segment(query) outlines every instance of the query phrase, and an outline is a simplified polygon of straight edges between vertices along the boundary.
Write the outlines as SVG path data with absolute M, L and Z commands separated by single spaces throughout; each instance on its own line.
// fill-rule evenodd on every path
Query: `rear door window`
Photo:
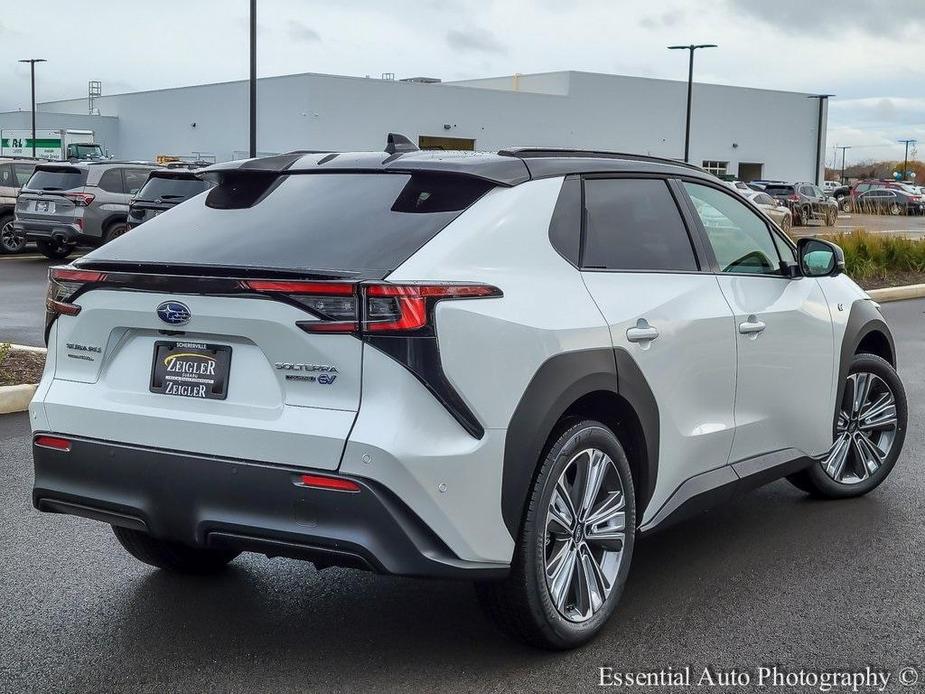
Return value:
M 294 174 L 266 177 L 256 174 L 235 174 L 207 193 L 176 207 L 169 215 L 158 216 L 89 255 L 88 260 L 195 266 L 211 266 L 292 271 L 314 271 L 342 275 L 382 276 L 392 271 L 494 186 L 484 180 L 445 174 L 374 173 L 327 173 L 323 174 Z
M 99 180 L 98 187 L 108 192 L 121 194 L 125 192 L 124 184 L 121 169 L 115 168 L 104 172 Z
M 16 182 L 17 187 L 23 187 L 30 179 L 35 169 L 35 166 L 30 164 L 20 164 L 18 163 L 13 165 Z
M 26 187 L 31 190 L 54 191 L 62 191 L 80 188 L 85 184 L 87 173 L 85 169 L 71 168 L 36 168 Z
M 585 185 L 586 225 L 582 265 L 586 269 L 672 271 L 696 271 L 698 266 L 686 227 L 666 181 L 658 179 L 587 179 Z

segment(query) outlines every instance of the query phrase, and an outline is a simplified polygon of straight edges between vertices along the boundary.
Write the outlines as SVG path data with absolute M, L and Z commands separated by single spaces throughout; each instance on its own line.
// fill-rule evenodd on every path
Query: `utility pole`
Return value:
M 36 159 L 36 111 L 35 88 L 35 64 L 45 62 L 46 59 L 36 58 L 30 59 L 22 59 L 18 61 L 21 63 L 29 63 L 31 76 L 31 113 L 32 147 L 32 157 Z
M 844 186 L 845 183 L 845 170 L 846 150 L 851 148 L 851 146 L 838 146 L 837 149 L 841 149 L 842 153 L 841 181 Z
M 257 67 L 257 55 L 256 51 L 257 33 L 257 0 L 250 0 L 250 66 L 249 89 L 249 155 L 252 159 L 257 156 L 257 135 L 256 131 L 257 109 L 256 93 Z
M 684 159 L 685 163 L 689 163 L 689 150 L 691 121 L 692 99 L 693 70 L 694 54 L 695 50 L 702 48 L 708 48 L 719 47 L 715 44 L 692 44 L 690 45 L 679 45 L 669 46 L 668 49 L 673 50 L 689 50 L 689 66 L 686 117 Z
M 904 182 L 907 178 L 908 156 L 909 148 L 910 144 L 915 144 L 918 142 L 914 139 L 902 139 L 897 142 L 905 144 L 905 152 L 903 169 L 902 174 L 902 179 Z

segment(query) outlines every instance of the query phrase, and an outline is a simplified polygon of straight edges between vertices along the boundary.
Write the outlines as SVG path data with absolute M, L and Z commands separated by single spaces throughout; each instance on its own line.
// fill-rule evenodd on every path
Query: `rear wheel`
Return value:
M 231 561 L 238 556 L 239 552 L 190 547 L 179 543 L 154 538 L 143 532 L 112 525 L 115 536 L 126 551 L 141 562 L 162 569 L 185 574 L 208 574 L 220 571 Z
M 853 208 L 852 202 L 851 198 L 846 196 L 839 201 L 839 206 L 841 211 L 847 213 L 851 213 Z
M 906 432 L 907 406 L 904 387 L 895 370 L 887 361 L 878 356 L 860 353 L 854 357 L 846 381 L 844 395 L 837 411 L 833 445 L 822 461 L 788 478 L 795 486 L 814 495 L 829 498 L 840 498 L 860 496 L 879 486 L 892 470 L 901 451 Z
M 837 218 L 837 211 L 833 209 L 827 209 L 825 216 L 825 225 L 830 227 L 835 225 Z
M 51 259 L 63 259 L 70 255 L 73 250 L 73 246 L 68 244 L 63 243 L 56 241 L 37 241 L 36 245 L 38 249 L 42 254 Z
M 534 646 L 551 649 L 575 648 L 595 636 L 613 613 L 622 592 L 631 561 L 635 534 L 635 509 L 633 481 L 626 455 L 614 434 L 599 422 L 584 420 L 564 430 L 543 459 L 528 502 L 509 577 L 501 581 L 476 584 L 479 600 L 491 618 L 506 632 Z
M 24 248 L 26 244 L 25 238 L 23 234 L 15 231 L 13 227 L 13 215 L 4 215 L 0 217 L 0 253 L 5 254 L 13 254 L 21 252 Z
M 114 222 L 107 227 L 103 235 L 103 244 L 108 243 L 114 239 L 126 233 L 129 229 L 127 222 Z

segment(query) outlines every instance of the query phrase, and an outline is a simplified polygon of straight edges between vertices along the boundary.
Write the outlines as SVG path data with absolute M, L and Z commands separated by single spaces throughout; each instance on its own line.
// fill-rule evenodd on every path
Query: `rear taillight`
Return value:
M 71 441 L 67 439 L 59 437 L 46 435 L 37 435 L 34 440 L 34 445 L 45 448 L 49 448 L 66 452 L 70 451 L 71 445 Z
M 310 474 L 304 474 L 299 476 L 297 483 L 298 486 L 332 491 L 351 492 L 355 493 L 361 490 L 360 485 L 349 479 L 344 478 Z
M 96 197 L 92 194 L 88 193 L 65 193 L 65 197 L 72 201 L 77 206 L 81 206 L 85 207 L 90 205 Z
M 798 202 L 800 201 L 800 197 L 799 195 L 794 193 L 788 196 L 786 200 L 794 202 Z
M 299 322 L 299 327 L 307 332 L 320 333 L 432 334 L 432 307 L 440 300 L 499 297 L 503 295 L 498 288 L 483 284 L 461 283 L 427 283 L 401 284 L 375 283 L 256 281 L 246 280 L 241 283 L 247 288 L 261 293 L 282 294 L 317 315 L 320 320 Z
M 49 314 L 77 315 L 82 307 L 73 303 L 73 300 L 85 285 L 104 281 L 106 277 L 105 273 L 94 271 L 77 270 L 72 268 L 61 267 L 49 269 L 49 282 L 46 300 L 46 309 Z

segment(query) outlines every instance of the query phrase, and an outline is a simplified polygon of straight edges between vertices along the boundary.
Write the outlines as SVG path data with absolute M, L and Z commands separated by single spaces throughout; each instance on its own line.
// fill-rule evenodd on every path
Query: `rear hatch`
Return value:
M 25 222 L 38 222 L 43 225 L 52 224 L 68 224 L 73 222 L 77 206 L 85 203 L 83 191 L 87 178 L 87 170 L 81 167 L 54 165 L 38 165 L 29 180 L 21 190 L 17 200 L 16 215 L 19 220 Z
M 207 190 L 211 184 L 194 175 L 190 170 L 166 170 L 164 171 L 152 171 L 146 183 L 131 201 L 128 217 L 129 225 L 135 226 L 155 217 L 178 204 Z
M 358 319 L 358 282 L 384 278 L 492 186 L 453 176 L 392 173 L 264 174 L 227 175 L 217 187 L 96 250 L 69 267 L 53 271 L 49 292 L 49 349 L 56 353 L 54 379 L 42 398 L 49 429 L 62 433 L 190 452 L 335 470 L 360 403 L 363 343 L 354 333 L 337 329 Z

